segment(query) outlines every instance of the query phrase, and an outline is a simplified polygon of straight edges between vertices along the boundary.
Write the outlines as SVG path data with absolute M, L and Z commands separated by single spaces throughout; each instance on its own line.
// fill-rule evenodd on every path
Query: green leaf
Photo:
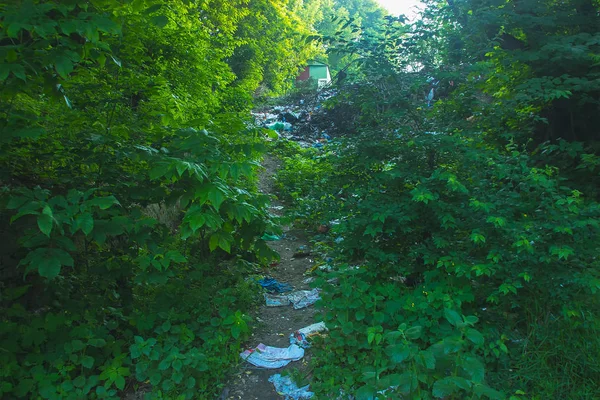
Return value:
M 231 244 L 229 240 L 223 235 L 222 234 L 219 238 L 219 247 L 228 253 L 231 253 Z
M 416 359 L 421 365 L 426 367 L 428 369 L 434 369 L 436 364 L 436 360 L 434 355 L 432 351 L 428 350 L 423 350 L 425 351 L 421 351 Z
M 114 381 L 115 385 L 119 390 L 123 390 L 125 386 L 125 380 L 123 376 L 119 375 L 118 374 Z
M 187 262 L 187 260 L 180 252 L 176 250 L 171 250 L 173 251 L 168 251 L 165 255 L 165 257 L 177 263 L 183 263 Z
M 482 397 L 484 396 L 492 400 L 502 400 L 506 399 L 506 396 L 502 393 L 491 388 L 485 385 L 475 385 L 474 390 L 474 392 L 477 396 Z
M 151 180 L 155 180 L 160 178 L 166 175 L 171 169 L 171 163 L 165 162 L 158 162 L 151 170 L 149 174 L 149 176 Z
M 73 351 L 77 352 L 85 348 L 85 344 L 80 340 L 76 339 L 76 340 L 71 341 L 71 346 Z
M 152 23 L 160 28 L 162 28 L 168 24 L 169 20 L 165 15 L 158 15 L 160 16 L 155 16 L 151 18 L 151 21 Z
M 9 75 L 10 71 L 10 64 L 2 64 L 4 63 L 0 64 L 0 82 L 1 82 L 7 79 Z
M 460 314 L 457 312 L 453 310 L 449 309 L 445 308 L 447 309 L 444 309 L 444 316 L 449 323 L 456 327 L 461 327 L 464 323 L 462 318 Z
M 422 327 L 420 326 L 415 326 L 408 329 L 404 332 L 406 336 L 409 340 L 415 340 L 419 339 L 422 333 Z
M 433 390 L 432 392 L 433 396 L 439 398 L 443 398 L 451 395 L 460 389 L 453 383 L 452 377 L 447 377 L 442 379 L 435 382 L 433 386 Z
M 55 60 L 55 67 L 57 72 L 62 78 L 66 79 L 68 76 L 73 70 L 73 64 L 71 60 L 67 57 L 65 56 L 58 56 Z
M 83 355 L 80 361 L 82 365 L 86 368 L 91 369 L 93 366 L 95 359 L 92 357 L 87 355 Z
M 142 354 L 142 353 L 139 346 L 136 344 L 132 345 L 131 345 L 129 349 L 130 349 L 130 355 L 132 359 L 134 359 L 139 358 Z
M 376 394 L 376 389 L 374 386 L 370 385 L 365 385 L 358 389 L 355 394 L 356 398 L 356 400 L 372 400 L 375 398 Z
M 391 345 L 386 348 L 386 353 L 394 363 L 398 364 L 403 362 L 405 360 L 410 356 L 410 348 L 403 344 L 398 344 L 396 345 Z
M 150 382 L 153 386 L 157 386 L 161 381 L 162 380 L 162 376 L 160 372 L 156 371 L 158 372 L 154 372 L 151 376 L 150 374 Z
M 482 383 L 484 379 L 485 370 L 482 362 L 478 360 L 475 356 L 465 356 L 462 360 L 461 366 L 465 371 L 471 378 L 471 380 L 475 382 Z
M 366 315 L 364 311 L 365 310 L 358 310 L 355 315 L 356 320 L 359 321 L 363 320 L 364 319 Z
M 219 187 L 214 187 L 213 188 L 208 194 L 208 198 L 213 206 L 214 206 L 216 210 L 219 210 L 221 205 L 226 199 L 226 197 Z
M 80 375 L 81 376 L 79 376 L 73 380 L 73 385 L 76 387 L 82 387 L 84 386 L 86 382 L 86 378 L 85 377 Z
M 36 139 L 45 134 L 46 132 L 43 128 L 39 127 L 28 127 L 30 128 L 25 128 L 17 130 L 12 135 L 16 137 L 23 138 Z
M 210 251 L 214 251 L 219 245 L 219 235 L 217 234 L 215 234 L 211 236 L 209 240 L 209 247 Z
M 231 326 L 231 333 L 233 338 L 237 340 L 239 338 L 241 331 L 241 329 L 239 325 L 235 324 Z
M 171 379 L 167 379 L 163 381 L 162 385 L 162 389 L 167 392 L 168 392 L 173 389 L 174 385 L 174 383 Z
M 156 4 L 148 8 L 143 13 L 147 15 L 157 11 L 161 8 L 162 8 L 163 4 Z
M 96 206 L 103 210 L 110 208 L 111 206 L 116 204 L 118 205 L 120 204 L 117 199 L 113 196 L 111 195 L 112 196 L 100 197 L 96 197 L 92 199 L 87 202 L 89 206 Z
M 195 378 L 190 376 L 186 381 L 186 388 L 188 389 L 192 389 L 196 385 L 196 381 Z
M 37 223 L 39 228 L 42 233 L 49 237 L 52 230 L 53 224 L 53 220 L 52 216 L 45 213 L 43 213 L 37 216 Z M 47 205 L 44 209 L 49 208 Z
M 18 78 L 24 81 L 26 81 L 26 75 L 25 70 L 23 66 L 19 64 L 10 64 L 10 68 L 14 75 Z
M 94 220 L 91 213 L 83 213 L 76 217 L 74 227 L 74 232 L 75 234 L 80 228 L 86 236 L 92 232 L 94 225 Z
M 25 259 L 21 261 L 21 264 L 29 265 L 26 271 L 30 271 L 36 269 L 41 276 L 50 279 L 54 279 L 60 272 L 62 266 L 64 265 L 73 267 L 74 263 L 73 259 L 70 254 L 61 249 L 55 248 L 38 248 L 27 255 Z
M 174 360 L 172 364 L 172 368 L 177 371 L 180 371 L 183 365 L 181 360 L 177 359 L 175 360 Z
M 479 346 L 480 346 L 484 344 L 484 338 L 482 334 L 478 331 L 474 329 L 470 328 L 468 329 L 467 329 L 465 334 L 468 339 L 475 344 Z

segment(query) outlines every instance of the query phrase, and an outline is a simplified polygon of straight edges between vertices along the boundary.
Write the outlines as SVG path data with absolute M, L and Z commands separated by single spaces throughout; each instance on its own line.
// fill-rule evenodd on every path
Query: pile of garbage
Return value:
M 321 107 L 319 104 L 315 105 L 309 105 L 302 100 L 297 103 L 283 106 L 274 106 L 252 113 L 255 119 L 257 125 L 271 130 L 276 132 L 278 137 L 298 142 L 303 147 L 310 147 L 321 148 L 332 138 L 324 131 L 320 131 L 310 123 L 314 114 L 320 111 Z

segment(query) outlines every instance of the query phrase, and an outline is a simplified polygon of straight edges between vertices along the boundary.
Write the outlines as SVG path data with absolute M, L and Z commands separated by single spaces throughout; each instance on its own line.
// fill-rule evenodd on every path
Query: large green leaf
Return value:
M 449 323 L 456 327 L 460 327 L 464 324 L 462 316 L 457 312 L 455 310 L 449 309 L 445 308 L 447 309 L 444 309 L 444 316 Z
M 355 395 L 357 400 L 374 400 L 374 399 L 376 395 L 376 389 L 374 386 L 370 385 L 364 385 L 356 391 Z
M 113 196 L 111 195 L 112 196 L 100 197 L 96 197 L 90 200 L 86 203 L 90 206 L 96 206 L 103 210 L 107 209 L 116 204 L 120 204 L 117 199 Z
M 53 217 L 51 209 L 47 206 L 45 206 L 44 210 L 37 218 L 37 223 L 40 230 L 44 234 L 49 237 L 53 227 Z
M 41 276 L 49 279 L 53 279 L 59 275 L 62 266 L 74 266 L 74 261 L 70 254 L 61 249 L 55 248 L 38 248 L 29 253 L 24 260 L 21 261 L 21 264 L 27 265 L 27 271 L 36 270 Z
M 474 356 L 465 356 L 462 360 L 461 365 L 465 372 L 470 376 L 472 381 L 480 383 L 484 381 L 485 368 L 482 362 Z
M 92 232 L 94 225 L 94 219 L 90 213 L 83 213 L 75 218 L 74 228 L 74 232 L 77 232 L 77 230 L 81 229 L 83 233 L 87 236 Z
M 399 344 L 395 345 L 391 345 L 386 348 L 386 353 L 390 358 L 392 362 L 398 364 L 409 358 L 410 354 L 410 349 L 407 345 L 403 344 Z
M 68 57 L 64 56 L 58 56 L 55 60 L 55 67 L 57 72 L 61 77 L 66 79 L 73 70 L 74 66 L 73 67 L 73 63 Z

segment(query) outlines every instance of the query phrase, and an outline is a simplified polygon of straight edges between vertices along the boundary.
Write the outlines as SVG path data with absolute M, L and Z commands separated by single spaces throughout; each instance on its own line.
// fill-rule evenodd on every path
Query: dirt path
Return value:
M 263 304 L 255 317 L 259 324 L 248 344 L 251 348 L 261 343 L 276 347 L 289 347 L 289 334 L 313 323 L 314 306 L 298 310 L 294 310 L 292 306 L 284 307 L 268 307 Z M 310 360 L 310 350 L 306 350 L 304 358 L 279 369 L 264 369 L 258 368 L 246 362 L 242 362 L 238 371 L 231 379 L 220 399 L 229 400 L 279 400 L 284 398 L 277 394 L 272 383 L 268 382 L 269 377 L 286 369 L 295 368 L 306 371 Z M 294 258 L 293 255 L 299 246 L 308 246 L 309 243 L 303 231 L 294 230 L 284 227 L 284 238 L 279 241 L 269 242 L 270 247 L 279 253 L 281 257 L 280 263 L 270 270 L 270 275 L 278 281 L 291 284 L 295 290 L 310 289 L 305 280 L 304 272 L 315 263 L 312 257 Z M 262 164 L 266 169 L 261 178 L 259 186 L 262 193 L 274 195 L 274 177 L 279 167 L 278 163 L 274 158 L 267 156 Z M 283 204 L 276 200 L 272 200 L 272 212 L 281 215 L 283 211 Z

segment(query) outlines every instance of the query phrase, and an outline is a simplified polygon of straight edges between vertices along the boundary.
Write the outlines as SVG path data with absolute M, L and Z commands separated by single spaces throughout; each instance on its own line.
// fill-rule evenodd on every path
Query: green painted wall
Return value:
M 329 79 L 328 68 L 326 65 L 310 65 L 310 77 L 316 80 L 321 79 Z

